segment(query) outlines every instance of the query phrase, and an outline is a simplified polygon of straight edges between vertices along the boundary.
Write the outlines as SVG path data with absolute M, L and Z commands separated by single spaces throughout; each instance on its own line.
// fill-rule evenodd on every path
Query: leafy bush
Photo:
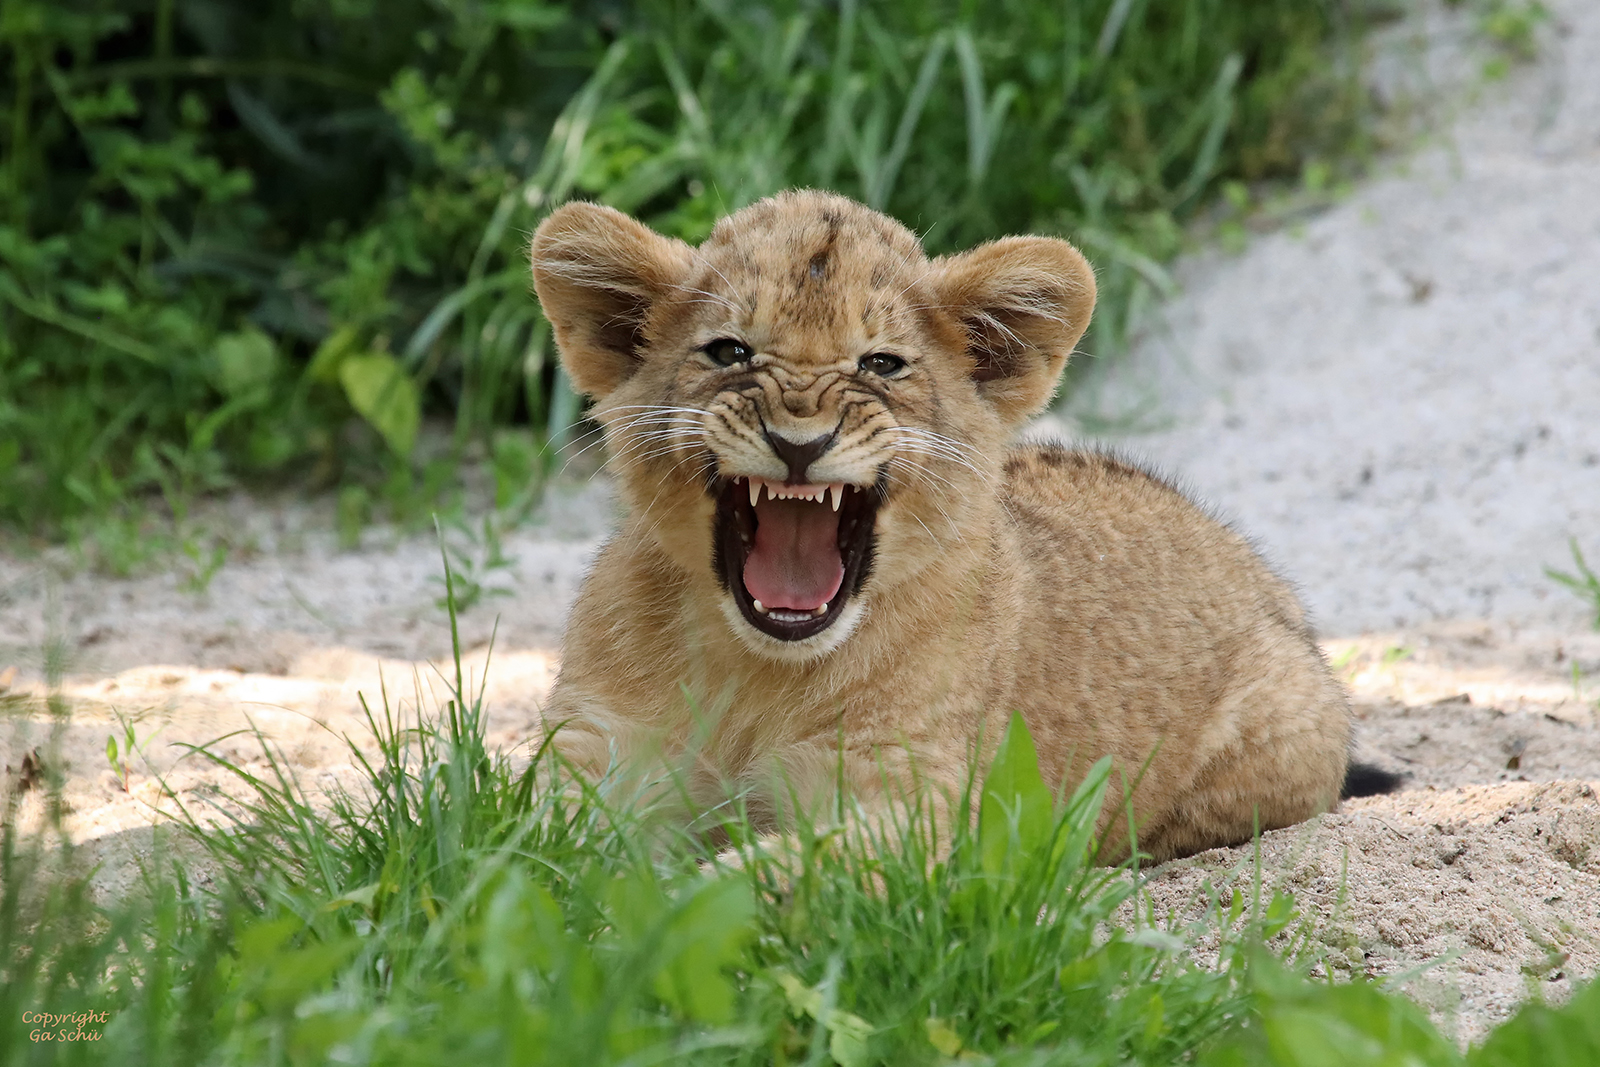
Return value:
M 1115 352 L 1179 242 L 1178 225 L 1222 179 L 1294 172 L 1307 158 L 1348 148 L 1359 134 L 1360 92 L 1338 46 L 1353 39 L 1335 0 L 1223 0 L 958 3 L 682 0 L 308 0 L 9 0 L 0 19 L 0 145 L 0 521 L 51 534 L 75 516 L 108 516 L 139 496 L 159 492 L 178 517 L 193 496 L 245 477 L 387 486 L 391 502 L 444 482 L 415 444 L 423 417 L 452 420 L 448 459 L 477 451 L 535 481 L 525 461 L 578 416 L 525 283 L 523 241 L 545 211 L 572 195 L 604 199 L 688 240 L 702 237 L 716 216 L 788 185 L 833 186 L 902 217 L 940 251 L 1018 229 L 1069 234 L 1100 263 L 1105 297 L 1089 350 Z

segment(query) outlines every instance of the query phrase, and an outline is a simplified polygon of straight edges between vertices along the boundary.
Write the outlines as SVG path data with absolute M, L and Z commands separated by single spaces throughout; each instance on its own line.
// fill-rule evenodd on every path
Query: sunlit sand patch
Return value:
M 305 654 L 283 676 L 165 664 L 132 667 L 107 677 L 71 679 L 52 694 L 39 684 L 10 689 L 1 697 L 11 715 L 0 739 L 0 762 L 15 769 L 35 750 L 64 774 L 65 830 L 75 842 L 90 841 L 173 817 L 180 807 L 206 808 L 218 797 L 245 789 L 236 776 L 190 749 L 199 745 L 254 775 L 270 771 L 255 730 L 268 742 L 314 799 L 336 786 L 359 787 L 361 779 L 346 738 L 371 756 L 376 750 L 361 701 L 381 720 L 386 705 L 401 721 L 414 721 L 418 709 L 436 716 L 450 698 L 455 663 L 387 659 L 347 648 L 332 647 Z M 543 650 L 498 651 L 491 655 L 486 647 L 463 655 L 461 669 L 469 696 L 483 692 L 490 746 L 509 751 L 543 736 L 539 707 L 554 680 L 555 655 Z M 46 817 L 41 789 L 33 788 L 19 812 L 24 826 Z M 108 754 L 108 739 L 117 742 L 117 763 Z

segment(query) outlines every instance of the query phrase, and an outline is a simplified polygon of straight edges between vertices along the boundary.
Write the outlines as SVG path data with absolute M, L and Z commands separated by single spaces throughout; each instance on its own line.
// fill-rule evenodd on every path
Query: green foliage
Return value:
M 1588 985 L 1575 992 L 1568 1003 L 1558 1010 L 1537 1002 L 1525 1005 L 1515 1017 L 1492 1033 L 1481 1047 L 1472 1051 L 1467 1058 L 1468 1067 L 1549 1067 L 1600 1062 L 1600 981 L 1591 981 Z
M 1537 54 L 1536 34 L 1539 26 L 1549 20 L 1550 12 L 1539 0 L 1471 0 L 1471 5 L 1476 11 L 1479 31 L 1500 52 L 1485 63 L 1484 74 L 1491 80 L 1503 77 L 1509 72 L 1513 63 L 1531 61 Z
M 1005 2 L 981 10 L 969 3 L 670 0 L 281 0 L 245 5 L 212 0 L 6 0 L 0 33 L 0 521 L 49 534 L 138 520 L 130 504 L 155 495 L 180 519 L 192 498 L 248 477 L 362 486 L 397 512 L 449 479 L 431 475 L 416 438 L 425 419 L 451 426 L 447 463 L 496 453 L 504 430 L 516 427 L 540 458 L 528 484 L 543 481 L 547 451 L 579 415 L 525 281 L 524 240 L 546 211 L 571 196 L 604 199 L 688 240 L 703 236 L 718 215 L 791 184 L 835 187 L 898 215 L 940 252 L 1013 230 L 1068 233 L 1101 265 L 1103 303 L 1089 350 L 1107 355 L 1122 346 L 1140 307 L 1168 282 L 1159 263 L 1177 249 L 1180 224 L 1222 180 L 1295 173 L 1308 156 L 1333 158 L 1359 141 L 1360 96 L 1342 48 L 1352 39 L 1334 0 Z
M 1570 539 L 1570 549 L 1574 560 L 1575 572 L 1571 573 L 1548 567 L 1544 568 L 1546 576 L 1568 588 L 1582 599 L 1588 601 L 1595 614 L 1593 626 L 1600 631 L 1600 576 L 1595 573 L 1586 562 L 1575 537 Z
M 420 399 L 414 384 L 394 357 L 384 352 L 347 356 L 339 363 L 338 376 L 350 403 L 365 420 L 376 429 L 398 457 L 407 458 L 414 447 L 421 416 Z
M 1482 1045 L 1463 1054 L 1439 1033 L 1417 1005 L 1366 980 L 1342 984 L 1309 983 L 1289 973 L 1268 957 L 1257 955 L 1251 965 L 1255 1010 L 1238 1032 L 1200 1058 L 1203 1067 L 1569 1067 L 1600 1062 L 1600 981 L 1577 990 L 1567 1004 L 1557 1010 L 1537 1001 L 1525 1004 L 1513 1018 L 1492 1032 Z
M 1459 1065 L 1464 1061 L 1453 1045 L 1441 1037 L 1421 1009 L 1402 997 L 1386 994 L 1374 983 L 1362 980 L 1343 984 L 1311 983 L 1285 973 L 1273 960 L 1258 958 L 1252 972 L 1257 993 L 1256 1012 L 1237 1035 L 1201 1060 L 1205 1067 L 1408 1067 Z
M 1019 719 L 1013 723 L 982 788 L 977 833 L 963 804 L 952 817 L 947 840 L 938 840 L 925 807 L 871 830 L 839 830 L 822 835 L 803 825 L 798 857 L 758 862 L 751 869 L 766 898 L 784 904 L 769 913 L 772 935 L 758 941 L 759 957 L 784 992 L 787 1022 L 794 1027 L 813 1019 L 821 1029 L 779 1034 L 780 1061 L 799 1062 L 824 1046 L 838 1064 L 931 1062 L 936 1055 L 1006 1056 L 1030 1049 L 1064 1064 L 1167 1063 L 1221 1027 L 1241 1007 L 1228 976 L 1199 970 L 1177 953 L 1186 941 L 1161 929 L 1119 927 L 1110 920 L 1134 889 L 1116 869 L 1095 866 L 1095 824 L 1105 792 L 1110 763 L 1101 763 L 1064 804 L 1054 804 L 1040 776 L 1031 738 Z
M 1037 753 L 1021 715 L 1014 715 L 990 768 L 981 797 L 979 817 L 982 868 L 990 877 L 1004 874 L 1007 861 L 1016 857 L 1025 857 L 1049 846 L 1054 819 L 1052 798 L 1038 771 Z M 1095 767 L 1091 780 L 1105 777 L 1109 764 Z
M 119 721 L 123 728 L 123 738 L 121 747 L 115 734 L 108 734 L 106 749 L 106 753 L 109 764 L 123 790 L 127 792 L 132 760 L 139 751 L 134 725 L 118 713 Z

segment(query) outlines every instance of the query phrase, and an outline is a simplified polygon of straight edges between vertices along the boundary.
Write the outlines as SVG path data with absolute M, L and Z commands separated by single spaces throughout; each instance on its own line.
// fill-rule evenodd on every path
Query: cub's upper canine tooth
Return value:
M 761 490 L 764 483 L 759 478 L 751 477 L 748 482 L 749 495 L 750 503 L 752 507 L 756 506 L 759 501 L 761 494 Z
M 838 512 L 842 503 L 844 488 L 842 483 L 834 483 L 827 487 L 827 493 L 831 494 L 832 500 L 832 509 Z
M 758 599 L 753 600 L 753 608 L 759 613 L 764 615 L 769 613 L 769 609 Z

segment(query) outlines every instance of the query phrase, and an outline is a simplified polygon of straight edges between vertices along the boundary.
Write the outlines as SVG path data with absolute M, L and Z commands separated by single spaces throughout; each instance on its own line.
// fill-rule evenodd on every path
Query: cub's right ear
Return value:
M 693 251 L 682 242 L 666 238 L 619 211 L 594 203 L 572 202 L 556 210 L 539 226 L 532 240 L 530 256 L 535 289 L 554 334 L 567 373 L 579 391 L 595 398 L 604 397 L 626 381 L 640 365 L 639 351 L 646 342 L 646 322 L 651 306 L 680 284 L 691 269 Z

